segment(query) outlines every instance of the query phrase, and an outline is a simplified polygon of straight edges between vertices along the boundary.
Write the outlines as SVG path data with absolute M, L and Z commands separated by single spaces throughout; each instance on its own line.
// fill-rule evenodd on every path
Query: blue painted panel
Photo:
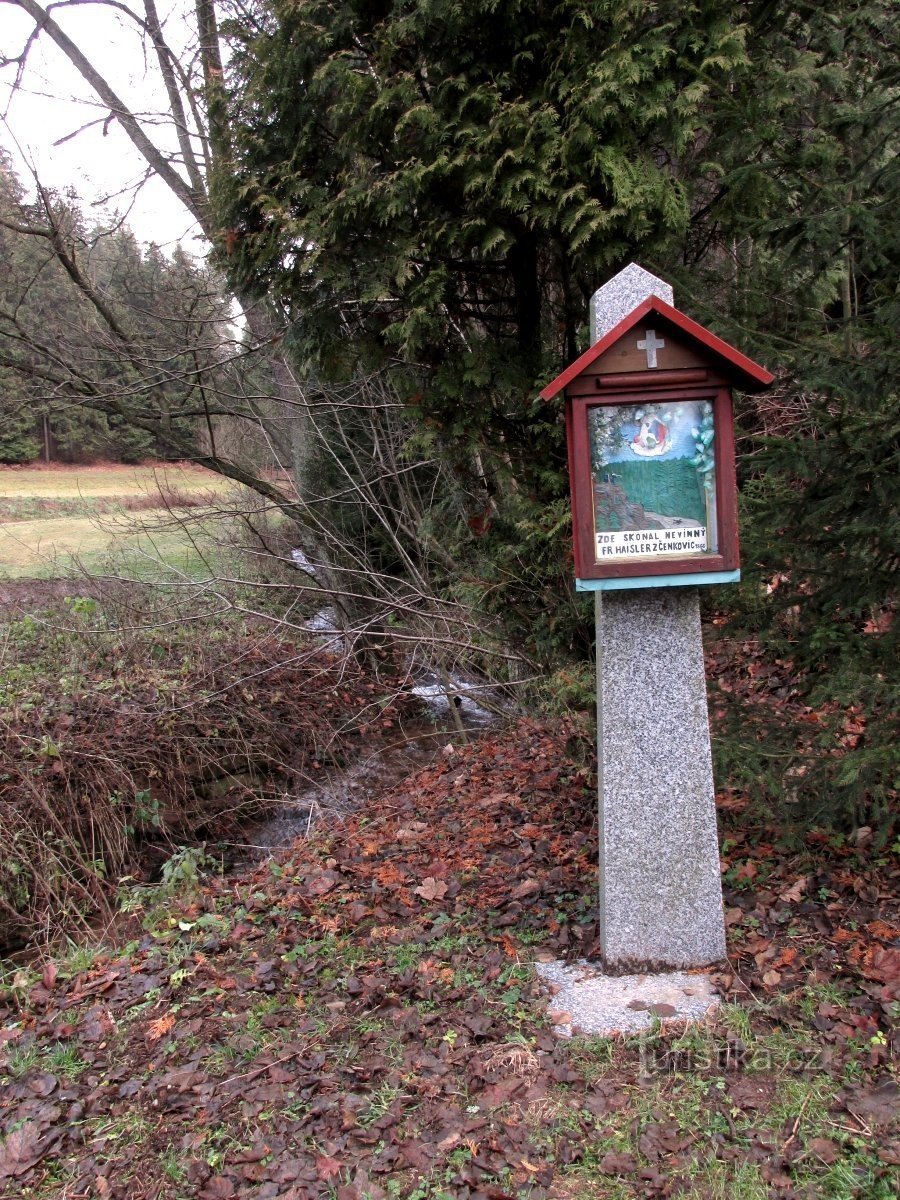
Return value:
M 734 583 L 740 581 L 740 569 L 726 572 L 702 572 L 690 574 L 613 578 L 594 580 L 575 579 L 576 591 L 581 592 L 604 591 L 673 586 L 689 586 Z

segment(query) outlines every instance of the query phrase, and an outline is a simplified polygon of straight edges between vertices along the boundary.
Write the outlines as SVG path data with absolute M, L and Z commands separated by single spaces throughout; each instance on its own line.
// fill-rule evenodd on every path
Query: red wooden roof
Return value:
M 769 386 L 775 377 L 771 373 L 674 307 L 655 296 L 650 296 L 627 315 L 622 321 L 591 347 L 541 391 L 540 396 L 545 401 L 551 399 L 616 343 L 633 326 L 652 313 L 657 314 L 682 331 L 720 361 L 725 373 L 733 378 L 735 383 L 744 392 L 758 392 Z

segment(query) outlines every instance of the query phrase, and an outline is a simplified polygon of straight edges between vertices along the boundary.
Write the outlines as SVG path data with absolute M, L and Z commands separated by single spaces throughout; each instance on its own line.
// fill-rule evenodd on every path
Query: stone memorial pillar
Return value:
M 649 589 L 595 593 L 597 670 L 600 891 L 600 929 L 603 963 L 611 969 L 703 966 L 725 957 L 724 923 L 698 594 L 696 588 Z
M 595 593 L 597 673 L 601 964 L 538 963 L 538 974 L 555 988 L 558 1032 L 634 1032 L 651 1027 L 651 1011 L 664 1020 L 700 1020 L 716 1003 L 711 980 L 695 970 L 722 959 L 726 953 L 698 588 L 738 582 L 740 567 L 732 390 L 758 392 L 772 385 L 773 374 L 674 306 L 671 286 L 632 263 L 593 295 L 590 312 L 591 346 L 540 391 L 546 403 L 564 397 L 570 476 L 575 588 Z
M 725 937 L 698 589 L 678 586 L 595 592 L 597 679 L 601 947 L 604 965 L 613 970 L 704 966 L 725 956 Z M 672 305 L 672 287 L 633 263 L 593 295 L 590 311 L 592 342 L 596 343 L 651 294 Z

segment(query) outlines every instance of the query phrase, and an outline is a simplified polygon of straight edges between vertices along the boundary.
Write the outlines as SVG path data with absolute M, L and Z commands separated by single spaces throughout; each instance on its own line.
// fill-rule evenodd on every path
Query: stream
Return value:
M 449 696 L 443 680 L 430 673 L 423 673 L 410 691 L 421 700 L 425 712 L 419 719 L 400 723 L 397 740 L 349 765 L 322 766 L 312 786 L 276 801 L 274 809 L 264 820 L 249 828 L 233 865 L 238 868 L 260 862 L 297 838 L 306 835 L 324 819 L 339 822 L 345 814 L 366 806 L 366 802 L 432 762 L 449 744 L 460 743 L 457 714 L 467 736 L 476 735 L 499 720 L 496 709 L 508 706 L 495 692 L 457 675 L 448 676 Z M 312 616 L 306 627 L 326 640 L 340 637 L 328 609 Z M 487 709 L 477 702 L 482 695 L 492 707 Z

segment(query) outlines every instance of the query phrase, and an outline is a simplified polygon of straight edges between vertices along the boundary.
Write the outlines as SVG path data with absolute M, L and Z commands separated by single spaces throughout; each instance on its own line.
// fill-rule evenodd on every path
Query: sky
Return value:
M 0 71 L 0 143 L 11 155 L 22 184 L 30 194 L 33 189 L 32 166 L 43 184 L 58 189 L 73 187 L 81 197 L 86 216 L 119 211 L 142 243 L 153 241 L 169 252 L 180 242 L 186 251 L 200 257 L 207 248 L 190 216 L 165 185 L 152 178 L 135 192 L 135 186 L 145 175 L 145 163 L 117 122 L 102 123 L 107 114 L 75 69 L 45 34 L 31 48 L 19 87 L 13 92 L 16 70 L 13 64 Z M 103 4 L 83 2 L 69 8 L 54 8 L 53 16 L 130 107 L 150 117 L 152 139 L 165 150 L 174 147 L 174 136 L 159 118 L 166 101 L 154 58 L 146 55 L 138 32 L 125 15 Z M 0 1 L 0 58 L 19 56 L 34 22 L 12 4 Z M 168 40 L 184 44 L 188 27 L 178 16 L 183 0 L 159 0 L 159 13 Z M 98 122 L 60 145 L 55 144 L 91 122 Z

